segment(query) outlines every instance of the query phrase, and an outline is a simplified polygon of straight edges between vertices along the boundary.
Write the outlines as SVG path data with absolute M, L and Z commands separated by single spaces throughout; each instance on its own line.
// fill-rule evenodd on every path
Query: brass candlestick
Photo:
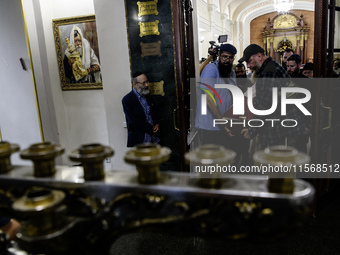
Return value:
M 139 183 L 144 184 L 156 184 L 159 182 L 159 178 L 160 174 L 159 165 L 163 162 L 167 161 L 169 159 L 171 151 L 168 147 L 162 147 L 156 144 L 140 144 L 126 153 L 125 157 L 125 161 L 130 164 L 135 164 L 138 172 L 138 179 Z
M 217 171 L 212 173 L 206 170 L 212 167 L 216 167 L 217 165 L 222 168 L 229 166 L 233 163 L 236 156 L 236 153 L 223 147 L 223 146 L 211 144 L 206 144 L 208 145 L 203 145 L 192 151 L 185 154 L 185 160 L 191 167 L 200 169 L 199 173 L 199 186 L 206 188 L 221 188 L 223 183 L 223 177 L 222 173 Z M 190 170 L 192 171 L 197 172 L 194 170 Z
M 294 184 L 295 174 L 294 170 L 297 166 L 305 164 L 310 161 L 310 157 L 306 154 L 298 151 L 293 147 L 281 145 L 271 146 L 262 151 L 256 152 L 253 157 L 256 165 L 264 167 L 267 167 L 269 180 L 268 181 L 268 192 L 278 193 L 291 194 L 294 192 Z
M 114 153 L 113 149 L 107 146 L 104 146 L 100 144 L 87 144 L 83 145 L 78 149 L 73 151 L 69 156 L 72 161 L 76 161 L 81 162 L 84 170 L 84 180 L 100 180 L 104 179 L 105 175 L 104 170 L 104 166 L 103 162 L 105 158 L 112 157 Z
M 16 144 L 10 144 L 9 142 L 3 141 L 4 142 L 0 142 L 0 174 L 9 172 L 12 168 L 10 158 L 11 154 L 15 152 L 19 151 L 19 146 Z
M 56 145 L 50 142 L 43 142 L 41 143 L 37 143 L 32 145 L 27 149 L 23 150 L 20 154 L 22 159 L 28 159 L 33 161 L 34 167 L 34 177 L 45 177 L 52 176 L 56 173 L 55 166 L 55 157 L 60 155 L 64 152 L 64 148 L 59 145 Z

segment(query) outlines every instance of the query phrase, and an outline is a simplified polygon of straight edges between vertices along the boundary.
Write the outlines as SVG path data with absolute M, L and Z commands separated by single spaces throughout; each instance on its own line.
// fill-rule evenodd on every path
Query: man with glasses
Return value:
M 132 83 L 133 87 L 131 92 L 124 96 L 122 100 L 123 109 L 125 114 L 128 132 L 127 147 L 132 147 L 138 144 L 147 143 L 159 143 L 160 141 L 158 136 L 160 125 L 158 116 L 155 109 L 154 104 L 151 99 L 149 95 L 148 82 L 147 78 L 145 74 L 141 72 L 137 72 L 133 74 Z
M 203 70 L 201 74 L 197 92 L 198 96 L 196 111 L 195 127 L 198 129 L 200 144 L 214 144 L 221 145 L 227 148 L 233 149 L 231 139 L 233 135 L 230 129 L 225 125 L 213 125 L 214 119 L 221 119 L 223 114 L 229 109 L 232 104 L 232 97 L 230 91 L 224 88 L 216 88 L 214 84 L 227 84 L 236 85 L 236 76 L 232 67 L 237 51 L 233 45 L 229 44 L 222 44 L 219 49 L 218 58 L 215 62 L 208 64 Z M 207 107 L 206 113 L 202 113 L 202 98 L 207 98 Z

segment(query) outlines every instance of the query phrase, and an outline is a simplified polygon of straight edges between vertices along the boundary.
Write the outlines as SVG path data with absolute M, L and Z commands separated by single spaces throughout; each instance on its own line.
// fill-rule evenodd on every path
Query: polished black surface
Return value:
M 340 185 L 322 198 L 323 202 L 316 211 L 316 215 L 310 215 L 304 224 L 290 232 L 280 237 L 262 239 L 251 238 L 239 240 L 227 240 L 220 237 L 203 238 L 202 236 L 176 235 L 171 234 L 144 232 L 146 233 L 130 233 L 122 236 L 112 245 L 110 254 L 119 255 L 140 255 L 144 254 L 151 255 L 156 255 L 160 254 L 165 255 L 233 255 L 245 254 L 292 255 L 319 255 L 323 254 L 332 255 L 338 255 L 340 250 Z
M 130 55 L 131 73 L 138 71 L 146 72 L 149 82 L 157 82 L 164 81 L 164 96 L 157 95 L 153 96 L 161 117 L 161 128 L 160 130 L 161 144 L 170 148 L 172 153 L 169 161 L 161 165 L 161 170 L 179 169 L 179 141 L 178 132 L 174 127 L 173 112 L 177 107 L 176 85 L 175 78 L 175 67 L 174 44 L 172 18 L 172 7 L 170 1 L 157 1 L 158 15 L 143 15 L 138 18 L 138 8 L 137 1 L 131 0 L 125 0 L 126 10 L 129 50 Z M 152 43 L 161 41 L 161 56 L 141 56 L 141 48 L 140 43 Z M 158 27 L 159 35 L 148 35 L 140 37 L 140 29 L 139 22 L 153 22 L 159 20 Z

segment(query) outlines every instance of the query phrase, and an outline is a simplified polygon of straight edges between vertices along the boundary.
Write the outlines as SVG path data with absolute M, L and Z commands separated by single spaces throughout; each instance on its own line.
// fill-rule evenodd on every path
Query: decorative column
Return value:
M 264 49 L 266 56 L 267 54 L 267 38 L 263 37 L 263 49 Z
M 307 38 L 308 40 L 308 35 L 305 34 L 304 37 L 304 59 L 306 64 L 308 62 L 307 55 L 308 46 L 308 42 Z
M 269 37 L 265 38 L 267 39 L 267 43 L 266 54 L 268 57 L 270 54 L 270 38 Z
M 295 53 L 301 56 L 300 47 L 300 35 L 296 35 L 297 42 L 296 43 L 296 52 Z
M 300 49 L 301 63 L 304 63 L 305 62 L 304 53 L 305 52 L 304 49 L 304 37 L 303 33 L 300 37 Z
M 215 8 L 213 4 L 208 4 L 208 14 L 210 26 L 211 30 L 210 28 L 210 39 L 211 37 L 214 42 L 216 40 L 215 35 L 215 29 L 216 31 L 215 25 L 214 14 Z
M 275 38 L 270 38 L 270 54 L 269 54 L 274 60 L 275 58 L 275 54 L 273 45 L 274 39 Z

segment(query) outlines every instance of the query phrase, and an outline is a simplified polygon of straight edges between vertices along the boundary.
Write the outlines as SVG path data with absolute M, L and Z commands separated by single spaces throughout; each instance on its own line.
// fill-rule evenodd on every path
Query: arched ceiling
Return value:
M 247 13 L 254 12 L 260 13 L 265 9 L 269 12 L 274 11 L 273 4 L 274 6 L 274 0 L 220 0 L 220 7 L 221 13 L 226 13 L 224 12 L 229 11 L 228 15 L 230 20 L 243 22 Z M 313 4 L 314 7 L 314 0 L 302 0 L 296 1 L 294 0 L 294 9 L 310 9 Z
M 250 43 L 250 22 L 257 17 L 275 11 L 274 6 L 274 0 L 219 0 L 220 12 L 222 13 L 226 13 L 230 20 L 234 21 L 234 32 L 236 32 L 235 41 L 235 45 L 241 50 Z M 314 11 L 314 0 L 294 0 L 294 4 L 293 9 L 298 10 L 303 10 Z M 212 3 L 217 0 L 208 0 L 208 3 Z

